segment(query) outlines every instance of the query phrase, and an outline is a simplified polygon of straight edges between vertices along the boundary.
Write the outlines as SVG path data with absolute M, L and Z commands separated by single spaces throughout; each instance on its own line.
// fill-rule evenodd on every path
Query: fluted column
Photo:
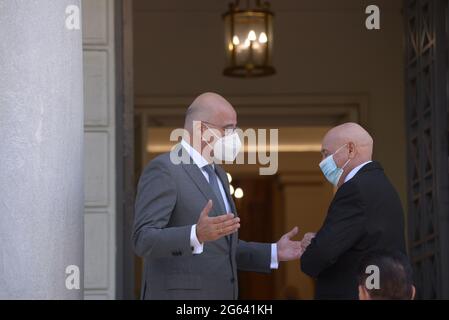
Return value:
M 82 30 L 70 27 L 76 26 L 76 8 L 81 8 L 80 0 L 0 0 L 0 299 L 82 299 L 83 279 L 83 122 Z M 80 270 L 80 288 L 76 288 L 76 267 Z

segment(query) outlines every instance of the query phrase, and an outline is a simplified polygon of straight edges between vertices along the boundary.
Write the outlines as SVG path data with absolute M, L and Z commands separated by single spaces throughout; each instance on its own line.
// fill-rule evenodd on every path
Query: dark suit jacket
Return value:
M 376 162 L 371 162 L 360 169 L 356 175 L 338 189 L 330 206 L 323 225 L 301 258 L 302 271 L 316 279 L 316 299 L 358 299 L 358 290 L 356 274 L 361 258 L 367 253 L 374 250 L 398 250 L 405 253 L 404 224 L 404 215 L 400 200 L 396 191 L 385 175 L 381 165 Z

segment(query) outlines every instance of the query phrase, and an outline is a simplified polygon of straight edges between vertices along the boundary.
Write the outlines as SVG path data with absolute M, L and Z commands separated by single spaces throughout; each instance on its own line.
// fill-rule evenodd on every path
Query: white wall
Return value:
M 116 223 L 115 170 L 115 98 L 114 39 L 114 15 L 113 0 L 83 0 L 84 87 L 85 95 L 85 259 L 85 299 L 115 299 L 115 268 L 116 244 L 115 227 Z

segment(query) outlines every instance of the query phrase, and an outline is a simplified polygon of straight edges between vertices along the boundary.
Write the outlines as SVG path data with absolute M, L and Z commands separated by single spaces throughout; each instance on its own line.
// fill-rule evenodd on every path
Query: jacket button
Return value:
M 230 280 L 231 283 L 234 283 L 235 281 L 234 277 L 233 279 L 232 277 Z

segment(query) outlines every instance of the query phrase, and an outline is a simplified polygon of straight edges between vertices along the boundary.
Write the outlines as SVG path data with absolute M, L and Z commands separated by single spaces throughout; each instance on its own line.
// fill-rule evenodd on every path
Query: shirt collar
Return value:
M 207 160 L 195 149 L 186 141 L 183 139 L 182 138 L 181 143 L 182 147 L 186 150 L 193 161 L 199 168 L 203 168 L 205 166 L 209 164 Z
M 349 173 L 345 178 L 344 182 L 346 182 L 353 178 L 358 172 L 359 170 L 367 164 L 372 162 L 371 160 L 366 162 L 365 162 L 352 169 Z

